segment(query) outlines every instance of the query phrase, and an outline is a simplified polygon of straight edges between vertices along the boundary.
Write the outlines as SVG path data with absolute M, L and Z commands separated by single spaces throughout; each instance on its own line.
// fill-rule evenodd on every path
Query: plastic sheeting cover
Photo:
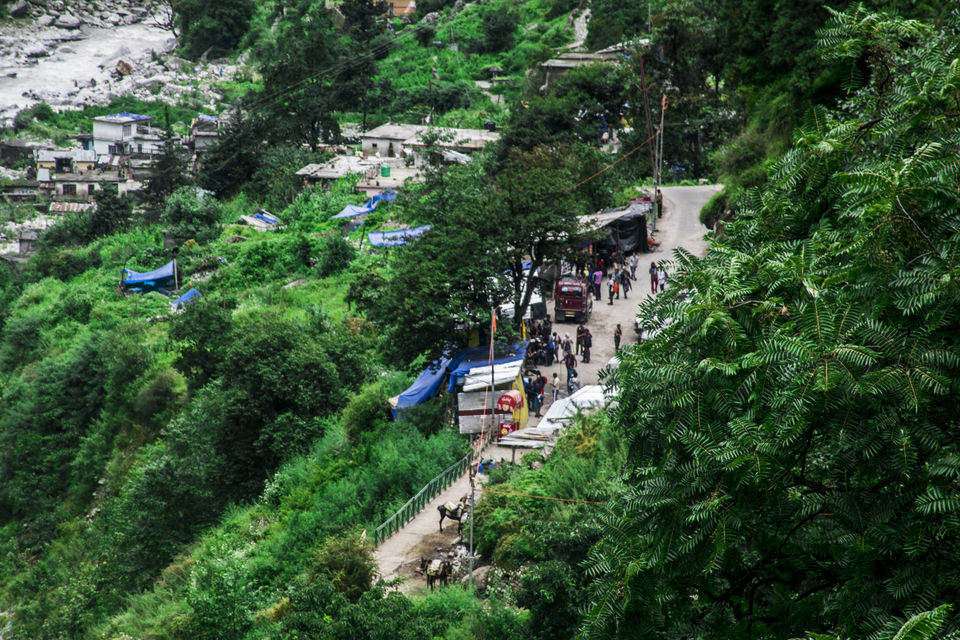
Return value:
M 275 225 L 279 223 L 279 218 L 263 210 L 260 210 L 253 214 L 253 217 L 264 222 L 268 224 Z
M 410 387 L 397 396 L 396 408 L 394 411 L 395 417 L 399 410 L 422 403 L 430 399 L 437 393 L 452 357 L 445 357 L 427 367 L 418 377 Z
M 191 288 L 181 296 L 170 303 L 173 309 L 177 309 L 192 301 L 197 297 L 201 295 L 201 292 L 194 288 Z
M 450 378 L 448 391 L 454 391 L 456 386 L 472 369 L 485 365 L 489 366 L 489 344 L 465 349 L 459 352 L 448 367 Z M 493 365 L 525 360 L 527 341 L 519 341 L 510 345 L 502 344 L 495 345 Z
M 363 205 L 348 205 L 339 213 L 331 217 L 331 219 L 344 218 L 348 218 L 369 213 L 375 210 L 380 201 L 384 201 L 388 202 L 396 199 L 397 195 L 392 189 L 388 189 L 374 196 Z
M 431 228 L 428 224 L 425 226 L 403 230 L 380 232 L 369 232 L 368 237 L 369 241 L 372 246 L 384 247 L 399 246 L 407 244 L 407 242 L 420 236 Z
M 172 261 L 155 270 L 143 273 L 134 271 L 127 269 L 123 269 L 124 276 L 123 281 L 123 285 L 137 285 L 160 280 L 171 279 L 174 277 L 174 262 Z

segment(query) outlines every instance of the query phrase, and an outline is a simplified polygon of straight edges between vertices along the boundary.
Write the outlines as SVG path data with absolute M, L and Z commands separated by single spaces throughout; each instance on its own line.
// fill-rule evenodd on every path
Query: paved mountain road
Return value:
M 661 244 L 656 252 L 642 255 L 635 286 L 629 299 L 614 300 L 613 306 L 607 303 L 606 282 L 603 283 L 604 299 L 596 302 L 588 325 L 594 337 L 594 346 L 590 363 L 580 363 L 578 370 L 583 385 L 596 384 L 600 371 L 614 354 L 613 330 L 621 323 L 624 345 L 634 340 L 633 321 L 639 301 L 649 293 L 648 269 L 651 261 L 671 260 L 673 249 L 681 247 L 697 255 L 705 254 L 707 244 L 703 237 L 707 230 L 699 222 L 699 211 L 712 195 L 721 189 L 718 185 L 688 187 L 664 187 L 664 216 L 656 221 L 655 240 Z M 470 491 L 469 476 L 465 473 L 460 479 L 431 501 L 413 520 L 379 546 L 374 555 L 383 578 L 388 579 L 403 576 L 410 578 L 401 585 L 400 590 L 407 593 L 423 591 L 426 587 L 425 578 L 417 573 L 420 558 L 431 558 L 451 550 L 459 541 L 456 522 L 445 520 L 443 534 L 439 530 L 439 505 L 448 502 L 456 502 Z M 484 450 L 484 458 L 510 459 L 512 450 L 492 444 Z M 549 380 L 556 371 L 565 384 L 565 373 L 559 363 L 549 367 L 540 367 L 541 371 Z M 576 324 L 554 324 L 556 332 L 575 334 Z M 484 476 L 480 474 L 477 490 L 481 494 Z M 464 545 L 469 532 L 464 528 Z M 519 460 L 523 450 L 516 452 Z M 549 404 L 549 384 L 546 396 Z

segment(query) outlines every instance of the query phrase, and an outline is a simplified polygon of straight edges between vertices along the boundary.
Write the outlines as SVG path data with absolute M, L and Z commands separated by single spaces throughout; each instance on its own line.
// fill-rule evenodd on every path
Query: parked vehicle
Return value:
M 563 275 L 557 282 L 555 292 L 555 321 L 558 323 L 568 319 L 571 319 L 578 323 L 586 323 L 592 311 L 594 297 L 591 292 L 591 285 L 585 278 L 570 275 Z

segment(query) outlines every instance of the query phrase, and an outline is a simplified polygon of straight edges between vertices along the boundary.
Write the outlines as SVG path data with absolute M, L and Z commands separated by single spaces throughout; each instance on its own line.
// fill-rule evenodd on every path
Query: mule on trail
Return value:
M 440 514 L 440 531 L 442 534 L 442 524 L 445 517 L 458 522 L 458 535 L 462 535 L 462 520 L 468 511 L 467 506 L 468 496 L 464 495 L 458 503 L 450 502 L 438 506 L 438 510 Z
M 420 566 L 420 570 L 425 573 L 428 587 L 433 590 L 438 582 L 446 586 L 453 572 L 452 564 L 449 559 L 439 557 L 429 561 L 425 558 L 421 558 Z

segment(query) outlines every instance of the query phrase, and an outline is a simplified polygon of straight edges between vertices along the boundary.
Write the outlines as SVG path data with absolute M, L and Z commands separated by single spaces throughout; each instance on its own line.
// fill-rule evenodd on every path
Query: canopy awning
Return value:
M 501 411 L 508 410 L 514 410 L 523 406 L 523 394 L 517 390 L 511 390 L 502 394 L 497 401 L 497 409 Z
M 458 353 L 448 368 L 450 374 L 449 391 L 453 391 L 456 387 L 457 383 L 463 380 L 474 369 L 486 367 L 486 378 L 489 382 L 489 357 L 490 345 L 466 348 Z M 512 344 L 499 343 L 495 345 L 493 365 L 517 362 L 521 365 L 526 355 L 527 342 L 519 341 Z

